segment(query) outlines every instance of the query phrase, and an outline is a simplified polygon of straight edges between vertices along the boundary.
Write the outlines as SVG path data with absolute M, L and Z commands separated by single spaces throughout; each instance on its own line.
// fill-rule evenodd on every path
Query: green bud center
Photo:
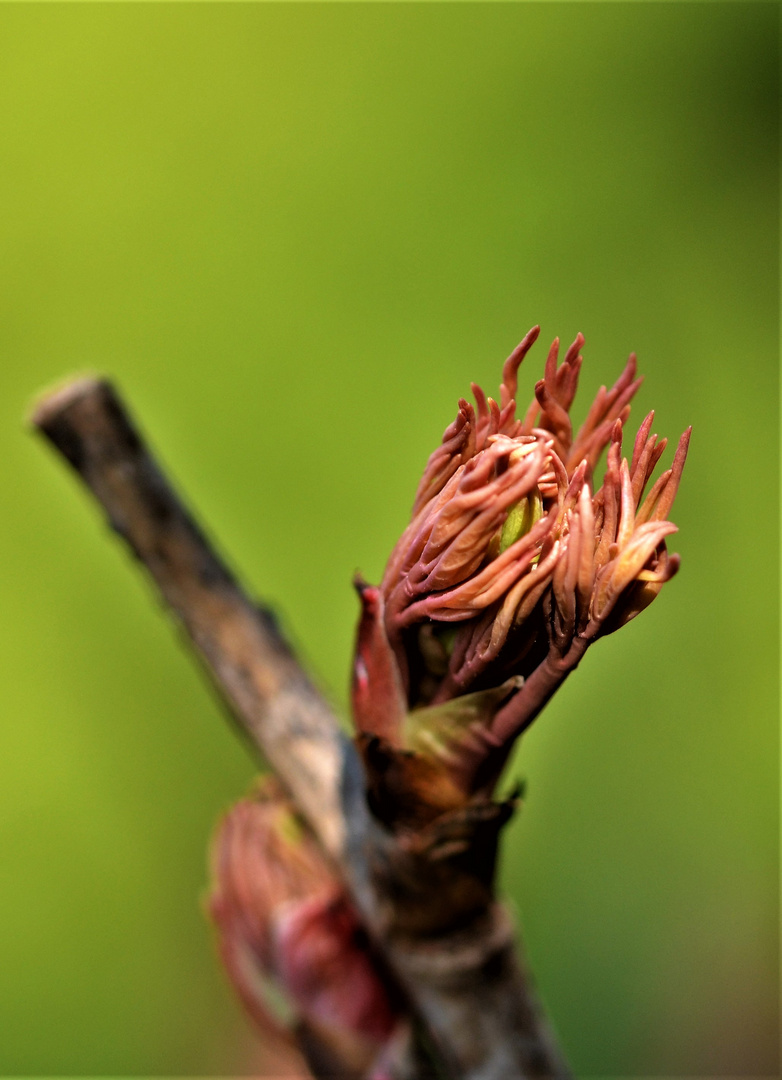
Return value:
M 504 523 L 499 532 L 499 540 L 497 554 L 501 554 L 523 536 L 527 534 L 543 515 L 543 506 L 540 491 L 536 490 L 512 506 Z

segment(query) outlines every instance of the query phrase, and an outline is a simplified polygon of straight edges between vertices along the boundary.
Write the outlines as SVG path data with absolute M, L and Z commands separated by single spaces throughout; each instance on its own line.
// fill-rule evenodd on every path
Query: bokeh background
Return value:
M 257 766 L 232 731 L 148 587 L 71 476 L 22 423 L 34 394 L 72 371 L 104 371 L 117 379 L 165 464 L 252 589 L 273 603 L 330 697 L 343 712 L 356 603 L 349 582 L 356 568 L 375 580 L 406 518 L 420 470 L 472 379 L 494 389 L 504 357 L 533 323 L 569 342 L 580 329 L 587 337 L 579 414 L 635 348 L 646 376 L 633 416 L 657 408 L 656 429 L 674 439 L 692 422 L 692 452 L 675 510 L 683 572 L 641 619 L 595 648 L 525 739 L 510 774 L 528 778 L 528 801 L 506 836 L 502 883 L 521 919 L 528 958 L 564 1046 L 578 1075 L 777 1075 L 778 958 L 777 501 L 778 306 L 777 7 L 773 4 L 201 5 L 3 5 L 0 9 L 0 387 L 0 453 L 3 493 L 0 763 L 0 1074 L 239 1074 L 268 1067 L 219 972 L 203 910 L 207 841 L 216 815 L 245 790 Z M 546 354 L 539 344 L 521 372 L 526 402 Z

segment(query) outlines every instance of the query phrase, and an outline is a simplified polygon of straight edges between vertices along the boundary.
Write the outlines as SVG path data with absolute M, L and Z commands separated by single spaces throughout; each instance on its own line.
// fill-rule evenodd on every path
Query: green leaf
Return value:
M 505 702 L 523 683 L 523 679 L 518 675 L 507 680 L 498 687 L 461 696 L 445 703 L 414 710 L 406 716 L 403 727 L 403 744 L 405 748 L 426 757 L 437 759 L 446 764 L 455 764 L 459 757 L 459 747 L 469 739 L 471 732 L 477 733 L 486 728 L 498 710 Z

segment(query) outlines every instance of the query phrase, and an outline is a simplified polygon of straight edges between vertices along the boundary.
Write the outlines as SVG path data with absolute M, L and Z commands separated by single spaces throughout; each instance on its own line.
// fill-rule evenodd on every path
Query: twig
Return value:
M 183 626 L 195 650 L 233 714 L 283 782 L 347 884 L 367 926 L 407 994 L 441 1076 L 462 1080 L 524 1080 L 528 1077 L 568 1076 L 514 953 L 512 928 L 502 908 L 490 902 L 460 929 L 423 938 L 400 929 L 387 887 L 406 860 L 394 840 L 373 821 L 366 808 L 362 767 L 352 743 L 342 734 L 332 712 L 304 673 L 269 612 L 250 602 L 182 505 L 149 454 L 110 383 L 82 378 L 45 397 L 37 408 L 32 421 L 69 462 L 107 513 L 111 527 L 121 535 L 152 577 L 165 602 Z

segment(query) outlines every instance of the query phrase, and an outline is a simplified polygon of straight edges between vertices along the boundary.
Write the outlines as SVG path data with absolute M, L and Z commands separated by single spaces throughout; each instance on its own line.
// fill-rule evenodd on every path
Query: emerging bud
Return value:
M 671 468 L 642 497 L 667 441 L 651 434 L 652 412 L 640 426 L 630 462 L 621 457 L 622 431 L 639 384 L 634 354 L 612 389 L 601 388 L 580 430 L 574 435 L 569 415 L 582 362 L 580 334 L 558 364 L 559 341 L 553 343 L 533 401 L 522 419 L 516 416 L 517 368 L 540 333 L 535 326 L 504 364 L 499 405 L 473 384 L 474 406 L 461 399 L 458 414 L 429 460 L 415 498 L 411 522 L 394 549 L 379 588 L 357 582 L 362 604 L 353 677 L 353 712 L 364 745 L 373 738 L 407 760 L 406 771 L 427 776 L 424 800 L 432 819 L 444 810 L 465 804 L 478 790 L 490 790 L 514 737 L 527 726 L 594 640 L 626 623 L 646 607 L 678 569 L 679 557 L 666 554 L 665 538 L 677 529 L 666 519 L 681 478 L 690 432 L 683 434 Z M 606 445 L 609 459 L 602 485 L 594 492 L 593 472 Z
M 261 1029 L 282 1033 L 305 1025 L 309 1044 L 316 1038 L 322 1056 L 325 1047 L 346 1075 L 363 1074 L 393 1033 L 398 1015 L 350 901 L 315 843 L 276 784 L 269 780 L 254 797 L 241 800 L 222 818 L 213 845 L 213 887 L 208 908 L 218 930 L 221 958 L 244 1005 Z

